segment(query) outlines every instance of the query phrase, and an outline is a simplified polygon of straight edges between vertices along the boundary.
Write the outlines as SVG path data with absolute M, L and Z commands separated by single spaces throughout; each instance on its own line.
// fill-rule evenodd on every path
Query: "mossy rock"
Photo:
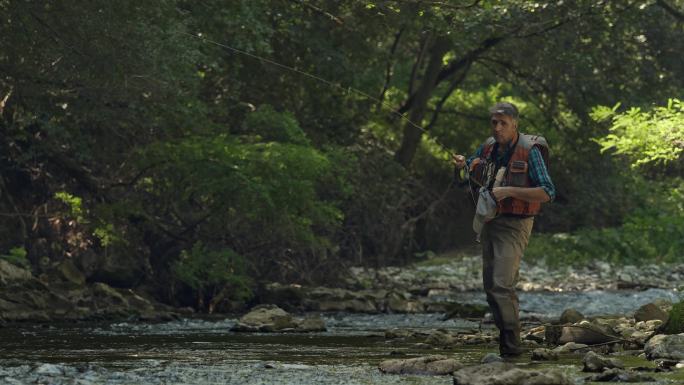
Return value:
M 474 304 L 466 304 L 454 303 L 447 308 L 447 313 L 444 318 L 444 320 L 452 319 L 457 318 L 483 318 L 490 308 L 486 305 Z
M 684 333 L 684 301 L 681 301 L 673 305 L 673 306 L 669 313 L 667 321 L 660 326 L 657 331 L 657 334 L 677 334 Z

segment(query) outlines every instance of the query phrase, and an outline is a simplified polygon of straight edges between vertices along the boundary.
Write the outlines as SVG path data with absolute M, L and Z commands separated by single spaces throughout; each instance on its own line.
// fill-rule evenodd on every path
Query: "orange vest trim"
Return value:
M 527 187 L 534 187 L 531 183 L 528 171 L 528 160 L 530 150 L 534 147 L 538 147 L 542 154 L 545 164 L 548 164 L 548 145 L 544 137 L 533 135 L 528 135 L 519 133 L 519 138 L 515 148 L 507 165 L 504 181 L 504 186 Z M 498 214 L 510 214 L 524 216 L 533 216 L 538 214 L 541 208 L 541 202 L 529 202 L 514 198 L 507 198 L 498 202 Z M 494 138 L 489 138 L 484 144 L 482 155 L 482 159 L 489 159 L 493 150 L 495 142 Z

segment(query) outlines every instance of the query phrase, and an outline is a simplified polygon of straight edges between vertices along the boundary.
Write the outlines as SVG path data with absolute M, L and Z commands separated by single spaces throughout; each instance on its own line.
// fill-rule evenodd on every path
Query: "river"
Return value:
M 446 354 L 467 364 L 477 364 L 485 353 L 496 351 L 496 345 L 467 345 L 446 351 L 428 347 L 416 340 L 385 340 L 383 331 L 393 328 L 421 329 L 426 331 L 440 328 L 470 332 L 482 327 L 492 329 L 492 325 L 460 320 L 442 320 L 442 314 L 378 314 L 372 315 L 339 313 L 322 315 L 328 327 L 327 332 L 307 334 L 249 334 L 229 332 L 237 318 L 187 319 L 158 324 L 142 323 L 78 324 L 23 324 L 7 325 L 0 328 L 0 384 L 48 384 L 52 385 L 127 384 L 237 384 L 244 385 L 271 384 L 359 384 L 452 384 L 451 377 L 384 375 L 378 371 L 377 364 L 384 359 L 413 357 L 430 354 Z M 522 309 L 527 315 L 544 314 L 559 314 L 565 307 L 572 306 L 588 315 L 621 313 L 630 314 L 640 305 L 656 298 L 679 299 L 679 292 L 652 289 L 640 292 L 521 293 Z M 523 362 L 519 365 L 536 367 L 553 366 L 567 370 L 580 382 L 584 375 L 580 372 L 581 356 L 566 355 L 558 362 L 546 364 Z M 639 358 L 626 356 L 628 366 L 647 366 L 653 364 Z M 678 383 L 673 374 L 660 375 L 661 383 Z M 464 293 L 464 299 L 482 301 L 481 293 Z

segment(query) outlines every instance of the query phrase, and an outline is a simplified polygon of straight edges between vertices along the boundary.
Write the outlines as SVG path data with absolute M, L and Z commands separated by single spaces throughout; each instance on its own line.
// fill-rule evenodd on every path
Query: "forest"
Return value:
M 173 307 L 191 307 L 200 312 L 233 312 L 258 301 L 259 287 L 272 282 L 313 286 L 344 281 L 354 267 L 404 266 L 445 253 L 476 248 L 472 230 L 473 202 L 468 187 L 455 182 L 451 154 L 471 154 L 490 134 L 488 109 L 499 100 L 515 103 L 520 109 L 520 132 L 543 135 L 550 143 L 550 173 L 558 193 L 537 218 L 525 259 L 557 266 L 601 262 L 636 265 L 684 262 L 684 59 L 684 2 L 680 0 L 588 0 L 566 1 L 430 0 L 116 1 L 0 1 L 0 258 L 50 282 L 56 271 L 80 273 L 87 282 L 140 290 Z

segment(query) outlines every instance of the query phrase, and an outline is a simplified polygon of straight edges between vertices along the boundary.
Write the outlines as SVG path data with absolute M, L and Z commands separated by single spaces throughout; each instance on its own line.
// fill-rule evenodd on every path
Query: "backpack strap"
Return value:
M 547 140 L 543 136 L 537 135 L 532 135 L 520 133 L 519 138 L 518 145 L 523 147 L 528 151 L 535 147 L 539 149 L 542 155 L 545 164 L 548 169 L 549 163 L 549 148 Z

